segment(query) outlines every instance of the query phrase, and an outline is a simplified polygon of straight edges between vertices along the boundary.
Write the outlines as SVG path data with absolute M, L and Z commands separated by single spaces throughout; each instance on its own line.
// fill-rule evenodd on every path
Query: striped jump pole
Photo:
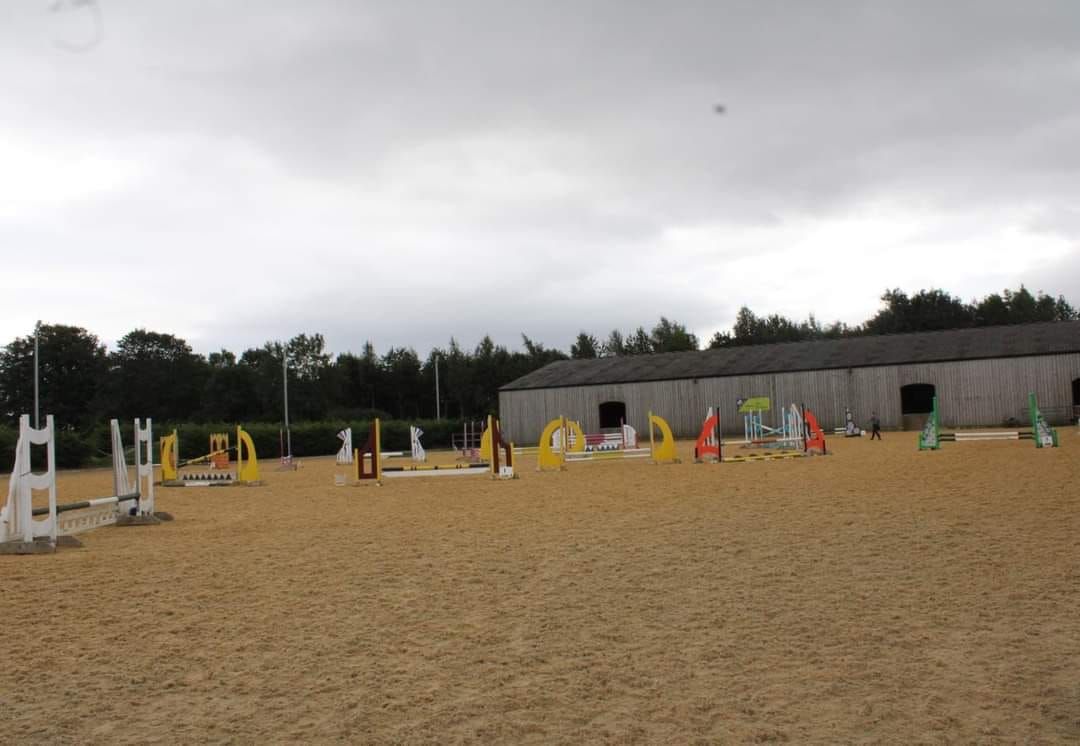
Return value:
M 55 427 L 52 415 L 47 416 L 45 428 L 31 428 L 28 415 L 20 417 L 20 430 L 16 448 L 15 467 L 9 480 L 8 501 L 0 511 L 0 554 L 37 554 L 54 552 L 62 538 L 67 545 L 81 545 L 73 535 L 108 525 L 128 526 L 157 524 L 172 517 L 153 511 L 154 496 L 151 451 L 153 442 L 151 421 L 147 419 L 144 427 L 137 418 L 134 422 L 135 448 L 135 483 L 130 482 L 118 420 L 110 421 L 113 451 L 113 479 L 116 495 L 62 504 L 57 503 L 55 443 Z M 45 446 L 47 455 L 45 472 L 33 472 L 31 464 L 31 449 L 33 445 Z M 34 508 L 32 502 L 34 490 L 48 491 L 48 504 Z M 121 509 L 121 503 L 135 503 L 125 511 Z
M 139 501 L 139 495 L 135 494 L 126 496 L 116 496 L 90 499 L 77 502 L 57 505 L 54 509 L 57 514 L 77 510 L 97 507 L 109 505 L 117 505 L 122 502 Z M 31 513 L 34 516 L 48 515 L 52 512 L 48 506 L 34 508 Z
M 476 463 L 439 465 L 419 464 L 396 466 L 383 466 L 382 461 L 384 454 L 382 449 L 381 420 L 377 417 L 371 423 L 368 438 L 364 445 L 353 453 L 354 477 L 357 482 L 370 481 L 380 484 L 384 478 L 460 476 L 489 474 L 492 478 L 514 478 L 513 465 L 514 446 L 503 441 L 498 421 L 489 415 L 483 441 L 490 444 L 490 460 Z M 418 452 L 420 430 L 413 428 L 410 433 L 414 456 L 424 455 L 422 446 Z

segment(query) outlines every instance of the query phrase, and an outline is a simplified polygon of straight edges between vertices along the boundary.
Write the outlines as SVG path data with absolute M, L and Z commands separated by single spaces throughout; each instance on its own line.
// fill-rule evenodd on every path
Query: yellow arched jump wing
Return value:
M 255 483 L 259 482 L 259 470 L 257 457 L 253 441 L 250 435 L 241 428 L 237 426 L 237 482 Z
M 549 422 L 542 432 L 538 446 L 538 470 L 560 469 L 564 463 L 564 456 L 561 448 L 557 453 L 551 445 L 556 432 L 562 430 L 564 435 L 561 441 L 565 442 L 565 420 L 560 417 Z
M 492 432 L 490 424 L 491 418 L 489 415 L 489 423 L 482 435 L 479 454 L 480 461 L 491 462 L 493 457 L 492 450 Z
M 170 434 L 165 436 L 160 439 L 160 456 L 163 482 L 173 481 L 178 479 L 178 471 L 177 467 L 178 459 L 178 435 L 176 429 Z
M 651 453 L 653 461 L 657 463 L 677 463 L 678 461 L 675 438 L 669 425 L 664 419 L 649 412 L 650 444 Z M 655 441 L 654 428 L 660 431 L 662 439 L 658 445 Z

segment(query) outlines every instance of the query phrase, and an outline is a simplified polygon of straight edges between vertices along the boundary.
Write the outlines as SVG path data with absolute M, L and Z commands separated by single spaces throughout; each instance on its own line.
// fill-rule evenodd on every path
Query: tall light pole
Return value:
M 39 320 L 35 323 L 34 340 L 34 427 L 40 430 L 39 388 L 39 336 L 41 321 Z
M 283 348 L 283 388 L 284 410 L 284 422 L 286 434 L 286 459 L 285 463 L 291 463 L 292 459 L 291 444 L 291 434 L 289 422 L 288 388 L 287 384 L 288 376 L 288 366 L 287 351 Z
M 435 369 L 435 392 L 436 414 L 436 420 L 441 420 L 440 394 L 439 377 L 438 353 L 433 353 Z

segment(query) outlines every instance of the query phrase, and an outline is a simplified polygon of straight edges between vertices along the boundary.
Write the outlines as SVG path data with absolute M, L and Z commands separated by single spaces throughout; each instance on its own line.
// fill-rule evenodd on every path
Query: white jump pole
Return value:
M 288 365 L 287 352 L 283 347 L 283 389 L 284 411 L 284 422 L 286 434 L 286 463 L 292 464 L 291 437 L 289 418 L 288 391 L 287 380 L 288 382 Z M 240 447 L 239 442 L 236 446 Z

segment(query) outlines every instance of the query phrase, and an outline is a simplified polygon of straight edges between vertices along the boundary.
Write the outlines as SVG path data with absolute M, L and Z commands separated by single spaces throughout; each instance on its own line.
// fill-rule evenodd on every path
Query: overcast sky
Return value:
M 371 1 L 3 0 L 0 4 L 0 345 L 31 331 L 35 320 L 84 326 L 110 344 L 134 327 L 178 334 L 202 352 L 243 349 L 304 332 L 323 332 L 333 352 L 407 345 L 423 353 L 453 336 L 471 348 L 484 333 L 517 348 L 521 333 L 564 350 L 582 328 L 604 338 L 612 328 L 650 327 L 662 313 L 685 323 L 704 339 L 730 326 L 738 309 L 858 323 L 876 311 L 883 289 L 941 287 L 968 299 L 1024 283 L 1080 303 L 1080 2 L 725 2 L 542 0 Z

